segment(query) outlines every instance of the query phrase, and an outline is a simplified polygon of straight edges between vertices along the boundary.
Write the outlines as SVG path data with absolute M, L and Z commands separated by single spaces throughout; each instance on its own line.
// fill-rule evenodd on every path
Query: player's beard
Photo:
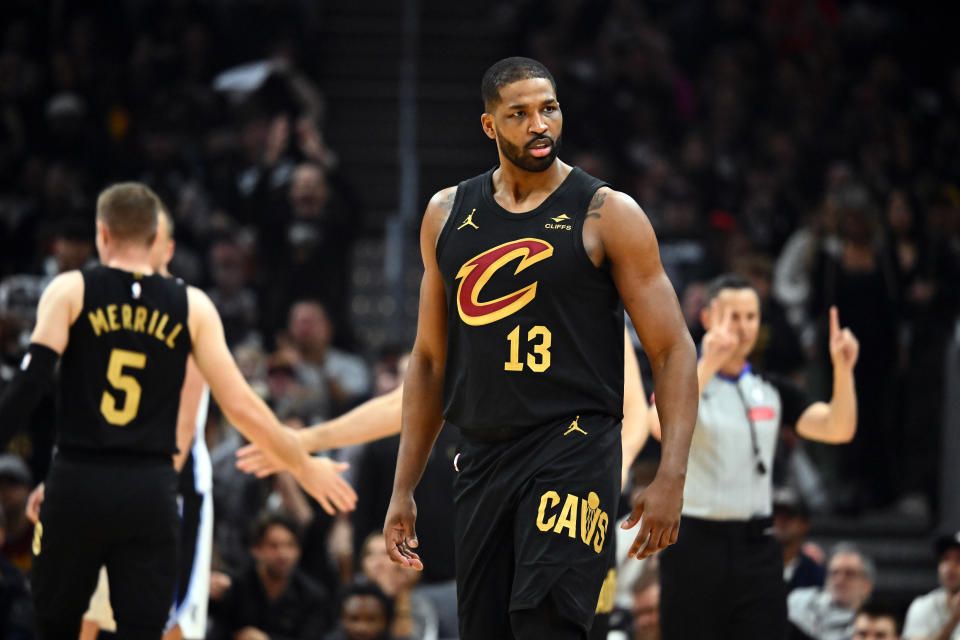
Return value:
M 561 135 L 555 139 L 545 135 L 541 135 L 527 143 L 523 148 L 512 144 L 498 132 L 498 142 L 500 150 L 505 157 L 518 168 L 531 172 L 542 172 L 546 170 L 552 165 L 558 154 L 561 140 Z M 527 150 L 532 144 L 541 139 L 545 139 L 551 141 L 551 150 L 548 155 L 540 158 L 530 155 Z

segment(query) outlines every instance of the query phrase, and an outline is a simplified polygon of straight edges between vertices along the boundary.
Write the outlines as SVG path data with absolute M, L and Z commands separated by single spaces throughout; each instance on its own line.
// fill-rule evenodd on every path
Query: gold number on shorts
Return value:
M 103 391 L 100 407 L 102 414 L 109 423 L 118 426 L 124 426 L 131 422 L 137 415 L 142 392 L 140 384 L 134 376 L 122 373 L 124 367 L 143 369 L 146 363 L 146 354 L 119 349 L 112 349 L 110 356 L 106 377 L 109 383 L 116 389 L 125 393 L 122 409 L 118 408 L 116 398 L 107 390 Z
M 545 371 L 551 366 L 551 357 L 550 348 L 552 344 L 552 333 L 544 326 L 538 325 L 531 328 L 527 334 L 527 341 L 530 343 L 539 338 L 540 342 L 532 345 L 532 353 L 526 353 L 526 366 L 535 372 L 540 373 Z M 525 365 L 520 359 L 520 328 L 518 324 L 507 336 L 509 347 L 509 360 L 504 363 L 504 371 L 522 371 Z

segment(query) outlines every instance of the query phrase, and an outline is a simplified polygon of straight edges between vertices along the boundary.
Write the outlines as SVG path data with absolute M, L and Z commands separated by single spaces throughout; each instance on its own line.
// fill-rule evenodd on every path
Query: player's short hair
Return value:
M 485 108 L 488 112 L 501 101 L 500 90 L 504 85 L 523 80 L 541 78 L 547 79 L 556 94 L 557 88 L 556 83 L 550 71 L 541 63 L 530 58 L 522 57 L 508 57 L 497 62 L 487 69 L 483 77 L 481 85 L 481 95 Z
M 369 582 L 361 582 L 357 581 L 348 585 L 342 590 L 340 599 L 341 609 L 348 599 L 352 597 L 372 597 L 378 600 L 384 608 L 388 629 L 394 618 L 394 605 L 393 600 L 382 591 L 376 584 Z
M 255 546 L 261 544 L 270 528 L 277 526 L 287 529 L 294 537 L 298 546 L 302 546 L 301 528 L 295 518 L 288 514 L 280 512 L 266 512 L 259 517 L 254 525 L 252 543 Z
M 161 205 L 158 196 L 146 185 L 134 181 L 115 184 L 103 190 L 98 197 L 96 211 L 97 219 L 106 225 L 112 235 L 122 242 L 133 242 L 149 245 L 153 242 L 157 229 L 158 211 Z
M 888 603 L 868 600 L 861 606 L 857 612 L 856 616 L 865 615 L 872 619 L 885 618 L 892 620 L 894 627 L 895 634 L 898 635 L 902 632 L 900 611 Z
M 707 286 L 705 300 L 705 306 L 709 306 L 712 301 L 719 295 L 722 290 L 729 289 L 740 290 L 745 289 L 756 290 L 752 283 L 743 276 L 735 273 L 727 273 L 719 276 L 710 281 Z

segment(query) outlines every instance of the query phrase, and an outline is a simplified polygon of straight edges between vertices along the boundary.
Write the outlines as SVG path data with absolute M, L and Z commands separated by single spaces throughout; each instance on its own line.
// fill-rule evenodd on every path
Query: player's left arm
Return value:
M 645 557 L 677 541 L 689 449 L 697 414 L 698 394 L 695 347 L 685 324 L 675 292 L 661 265 L 657 241 L 649 220 L 634 200 L 622 193 L 603 187 L 596 193 L 589 209 L 584 227 L 584 242 L 590 256 L 607 264 L 619 294 L 632 320 L 651 363 L 662 427 L 663 449 L 656 478 L 635 503 L 632 515 L 623 525 L 628 529 L 643 519 L 638 535 L 629 552 L 630 557 Z
M 629 334 L 625 329 L 624 336 L 624 397 L 622 433 L 622 462 L 621 487 L 626 486 L 629 469 L 636 457 L 641 451 L 649 436 L 648 419 L 648 407 L 645 397 L 637 359 Z
M 178 451 L 173 458 L 174 467 L 178 472 L 182 469 L 190 450 L 196 431 L 196 419 L 206 383 L 195 362 L 193 356 L 189 356 L 187 363 L 187 367 L 181 394 L 177 420 L 176 442 Z
M 60 275 L 53 279 L 40 298 L 37 310 L 37 320 L 28 349 L 15 376 L 0 395 L 0 450 L 4 450 L 11 437 L 24 428 L 39 403 L 52 384 L 55 367 L 68 343 L 70 327 L 79 315 L 83 305 L 84 285 L 82 274 L 78 271 L 72 271 Z
M 796 430 L 799 435 L 808 439 L 833 444 L 843 444 L 851 441 L 855 435 L 857 424 L 857 401 L 853 371 L 859 354 L 859 342 L 848 328 L 841 328 L 836 307 L 830 307 L 829 347 L 833 368 L 833 393 L 829 403 L 817 402 L 808 407 L 801 415 L 796 425 Z

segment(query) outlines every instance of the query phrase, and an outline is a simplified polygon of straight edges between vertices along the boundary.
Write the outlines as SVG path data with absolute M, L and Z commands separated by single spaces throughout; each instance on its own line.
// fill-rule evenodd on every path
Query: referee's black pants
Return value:
M 660 608 L 661 631 L 663 640 L 742 640 L 747 639 L 780 640 L 786 637 L 786 591 L 783 579 L 783 563 L 781 546 L 771 533 L 772 519 L 766 518 L 747 521 L 716 521 L 682 517 L 679 540 L 660 554 L 661 601 Z

